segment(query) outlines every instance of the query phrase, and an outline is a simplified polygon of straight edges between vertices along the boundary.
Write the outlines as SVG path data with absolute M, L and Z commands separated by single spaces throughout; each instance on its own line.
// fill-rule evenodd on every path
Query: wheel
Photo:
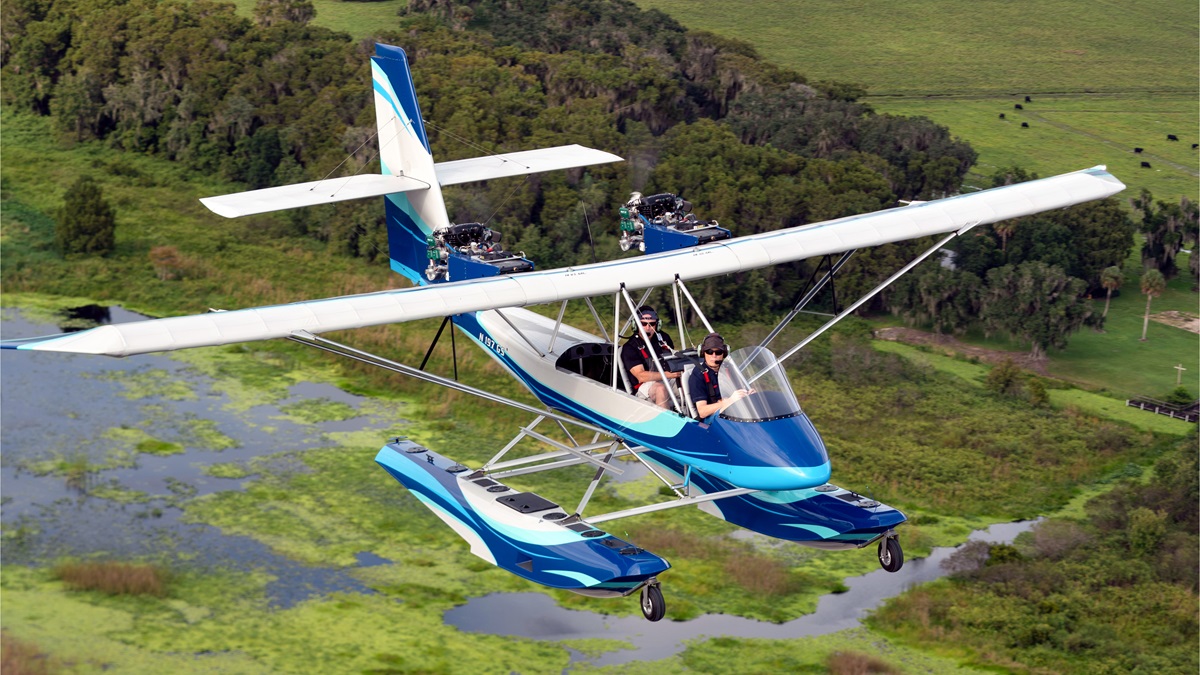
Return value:
M 651 622 L 657 622 L 663 618 L 665 614 L 665 602 L 661 591 L 658 584 L 650 584 L 642 588 L 641 595 L 641 607 L 644 617 Z
M 879 543 L 878 552 L 878 556 L 881 566 L 885 571 L 893 573 L 899 571 L 903 564 L 903 553 L 901 547 L 896 538 L 892 537 L 888 537 Z

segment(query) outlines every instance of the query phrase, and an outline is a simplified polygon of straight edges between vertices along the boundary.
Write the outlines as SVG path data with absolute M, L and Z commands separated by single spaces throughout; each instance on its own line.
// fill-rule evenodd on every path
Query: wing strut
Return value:
M 438 330 L 425 355 L 418 369 L 424 371 L 426 365 L 447 324 L 451 321 L 450 317 L 446 316 Z M 452 355 L 454 374 L 454 380 L 458 381 L 457 361 L 456 348 L 454 336 L 454 330 L 450 332 L 452 347 Z
M 584 300 L 594 319 L 600 331 L 602 336 L 607 343 L 608 340 L 608 333 L 606 328 L 602 322 L 590 298 L 585 297 Z
M 609 446 L 607 453 L 598 467 L 596 472 L 574 513 L 576 516 L 580 516 L 593 495 L 595 489 L 604 475 L 606 470 L 606 466 L 611 460 L 616 450 L 622 443 L 618 440 L 613 440 Z
M 684 284 L 681 278 L 677 274 L 674 281 L 686 297 L 692 308 L 705 326 L 709 333 L 716 332 L 700 308 L 699 304 L 695 300 Z
M 814 339 L 853 312 L 860 306 L 931 255 L 945 245 L 952 239 L 972 229 L 980 221 L 974 221 L 960 229 L 946 235 L 930 248 L 852 304 L 842 312 L 823 325 L 777 359 L 776 363 L 780 363 L 796 353 Z M 748 380 L 746 384 L 751 384 L 765 373 L 770 372 L 770 369 L 764 369 L 756 375 Z
M 602 470 L 609 470 L 619 475 L 625 471 L 608 463 L 614 452 L 611 442 L 595 442 L 585 445 L 579 445 L 563 427 L 572 445 L 567 445 L 533 430 L 548 416 L 540 413 L 533 422 L 522 428 L 508 444 L 482 466 L 481 470 L 495 476 L 505 476 L 518 475 L 559 468 L 585 462 L 595 464 Z M 526 436 L 557 449 L 556 451 L 500 462 L 500 459 Z M 561 460 L 553 463 L 495 472 L 498 469 L 530 465 L 550 459 L 561 458 L 574 455 L 574 459 Z M 608 456 L 602 461 L 591 453 L 600 449 L 608 449 Z
M 747 488 L 735 488 L 719 492 L 683 497 L 673 501 L 653 504 L 595 516 L 589 516 L 585 518 L 586 522 L 593 524 L 663 510 L 713 501 L 730 497 L 758 492 L 758 490 Z
M 565 415 L 542 409 L 473 387 L 359 350 L 313 334 L 306 331 L 297 331 L 288 336 L 288 339 L 363 363 L 440 385 L 541 416 L 573 424 L 597 433 L 607 433 L 602 429 Z
M 842 254 L 841 258 L 834 264 L 830 268 L 817 284 L 810 289 L 793 308 L 758 346 L 760 348 L 766 348 L 772 340 L 778 336 L 782 331 L 824 287 L 858 249 L 853 249 Z M 834 301 L 836 309 L 836 297 Z

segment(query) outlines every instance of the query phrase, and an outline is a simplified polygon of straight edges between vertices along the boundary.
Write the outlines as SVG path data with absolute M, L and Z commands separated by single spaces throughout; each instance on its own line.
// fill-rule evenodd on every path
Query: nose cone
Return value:
M 718 417 L 710 429 L 729 458 L 728 464 L 716 472 L 716 476 L 739 487 L 771 491 L 810 488 L 827 483 L 830 477 L 830 465 L 824 443 L 811 421 L 802 412 L 791 416 L 776 420 L 744 422 Z

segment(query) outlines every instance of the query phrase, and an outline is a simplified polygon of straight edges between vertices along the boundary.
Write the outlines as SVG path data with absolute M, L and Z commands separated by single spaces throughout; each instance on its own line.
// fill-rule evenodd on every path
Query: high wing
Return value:
M 427 181 L 404 175 L 362 174 L 199 199 L 203 204 L 215 213 L 230 218 L 308 206 L 429 189 L 430 185 Z M 557 147 L 436 163 L 434 169 L 438 183 L 443 186 L 621 161 L 617 155 L 578 145 L 568 145 Z
M 103 326 L 80 332 L 0 344 L 4 348 L 118 356 L 286 337 L 301 331 L 319 333 L 493 309 L 525 306 L 614 293 L 623 285 L 631 288 L 667 285 L 677 277 L 685 282 L 924 236 L 961 232 L 972 227 L 1033 214 L 1112 196 L 1126 187 L 1102 166 L 1067 174 L 866 214 L 733 239 L 698 247 L 640 257 L 573 267 L 263 307 Z

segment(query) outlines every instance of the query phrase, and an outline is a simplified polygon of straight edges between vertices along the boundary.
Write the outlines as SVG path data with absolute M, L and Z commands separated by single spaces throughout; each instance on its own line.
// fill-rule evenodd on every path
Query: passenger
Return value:
M 728 353 L 728 347 L 718 333 L 711 333 L 703 339 L 699 350 L 704 362 L 703 366 L 694 368 L 689 378 L 688 385 L 689 394 L 696 407 L 698 418 L 704 419 L 751 393 L 746 390 L 737 390 L 727 398 L 722 398 L 719 388 L 718 372 Z
M 671 398 L 666 387 L 670 380 L 681 378 L 681 373 L 668 371 L 664 373 L 660 373 L 640 333 L 636 332 L 634 336 L 623 345 L 621 352 L 621 361 L 629 376 L 629 382 L 638 397 L 650 401 L 663 408 L 670 408 Z M 673 342 L 669 334 L 658 331 L 659 317 L 655 310 L 647 305 L 638 309 L 638 319 L 661 361 L 673 351 Z

